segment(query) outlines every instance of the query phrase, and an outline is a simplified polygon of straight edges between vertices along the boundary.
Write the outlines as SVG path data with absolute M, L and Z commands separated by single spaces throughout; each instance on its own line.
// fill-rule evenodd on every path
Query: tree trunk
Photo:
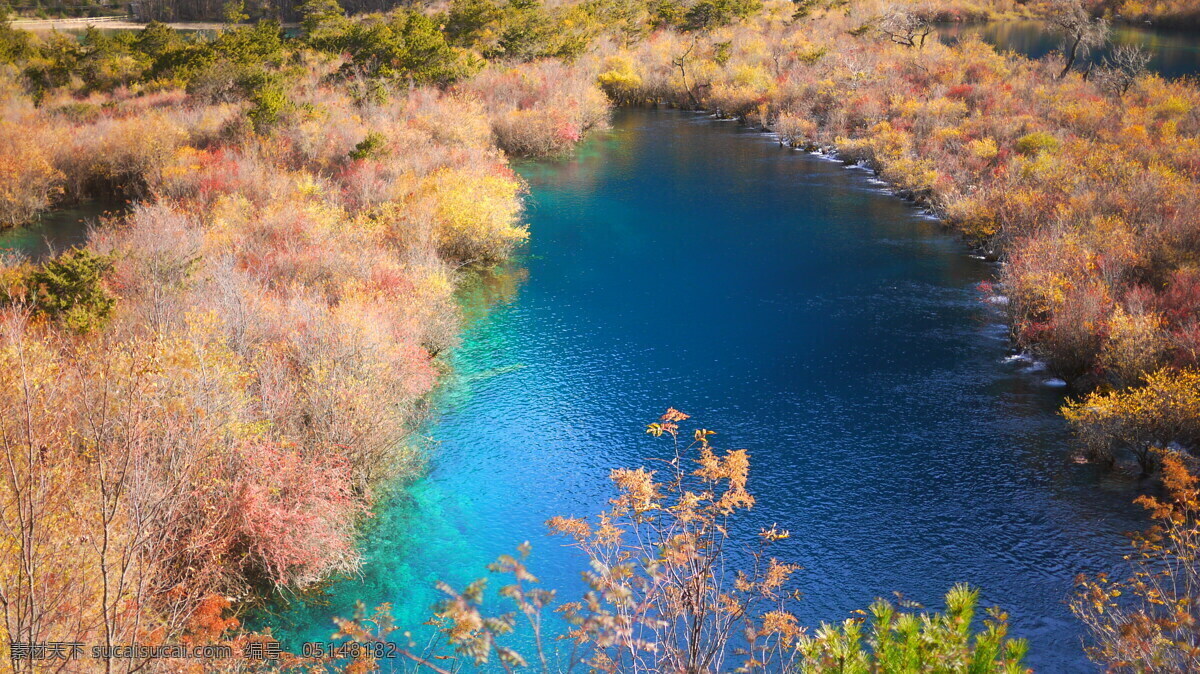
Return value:
M 1077 34 L 1075 39 L 1070 48 L 1069 52 L 1065 55 L 1066 59 L 1065 65 L 1061 73 L 1059 74 L 1058 79 L 1064 78 L 1070 71 L 1077 57 L 1078 48 L 1082 39 L 1082 34 Z

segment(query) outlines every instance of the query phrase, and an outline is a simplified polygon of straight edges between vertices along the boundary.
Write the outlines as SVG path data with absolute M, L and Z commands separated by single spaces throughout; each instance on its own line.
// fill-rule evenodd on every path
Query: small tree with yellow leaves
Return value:
M 1197 488 L 1197 478 L 1177 453 L 1162 453 L 1161 464 L 1166 498 L 1161 500 L 1152 496 L 1141 496 L 1136 501 L 1148 509 L 1155 522 L 1152 528 L 1133 537 L 1134 552 L 1126 556 L 1131 568 L 1127 580 L 1111 580 L 1106 573 L 1078 579 L 1080 589 L 1070 607 L 1087 627 L 1091 638 L 1086 650 L 1091 658 L 1111 672 L 1172 673 L 1200 670 L 1200 515 L 1200 492 Z
M 789 534 L 775 527 L 761 532 L 757 544 L 746 547 L 748 569 L 731 569 L 729 520 L 753 506 L 754 500 L 746 488 L 750 460 L 746 450 L 716 451 L 709 442 L 714 431 L 695 429 L 690 443 L 682 443 L 678 424 L 689 416 L 672 408 L 648 428 L 648 433 L 674 442 L 672 458 L 659 460 L 661 469 L 615 469 L 610 476 L 619 493 L 593 523 L 581 518 L 556 517 L 547 522 L 554 532 L 567 536 L 591 561 L 584 577 L 590 589 L 581 600 L 557 607 L 571 628 L 565 637 L 575 645 L 568 661 L 556 666 L 568 670 L 581 664 L 595 671 L 642 672 L 783 671 L 791 666 L 802 631 L 788 605 L 798 597 L 786 587 L 797 567 L 766 556 L 766 547 Z M 437 608 L 444 634 L 459 654 L 482 664 L 494 654 L 505 668 L 526 665 L 527 659 L 513 649 L 498 645 L 497 638 L 516 629 L 516 613 L 487 618 L 482 614 L 483 584 L 478 580 L 459 593 L 443 585 L 450 598 Z M 554 593 L 532 587 L 537 581 L 525 567 L 526 544 L 519 559 L 506 556 L 490 567 L 494 571 L 513 575 L 517 582 L 500 590 L 530 620 L 543 669 L 552 668 L 542 643 L 541 614 L 553 601 Z
M 1093 459 L 1113 462 L 1118 451 L 1127 450 L 1133 454 L 1145 474 L 1151 473 L 1160 454 L 1154 450 L 1176 443 L 1189 447 L 1195 446 L 1200 439 L 1200 371 L 1163 369 L 1147 376 L 1145 385 L 1123 391 L 1093 392 L 1081 400 L 1069 402 L 1061 410 L 1082 445 Z

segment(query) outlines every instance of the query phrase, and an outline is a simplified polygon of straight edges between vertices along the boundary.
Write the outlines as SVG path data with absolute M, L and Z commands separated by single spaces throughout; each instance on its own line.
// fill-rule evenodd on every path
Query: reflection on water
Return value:
M 982 586 L 985 603 L 1001 604 L 1013 617 L 1015 633 L 1032 639 L 1031 664 L 1051 672 L 1086 669 L 1079 642 L 1081 631 L 1065 605 L 1075 573 L 1112 569 L 1126 545 L 1122 532 L 1141 527 L 1130 485 L 1067 462 L 1065 428 L 1054 412 L 1062 398 L 1036 375 L 1002 362 L 1009 350 L 1000 316 L 978 300 L 977 284 L 993 272 L 917 211 L 871 185 L 862 173 L 782 147 L 764 135 L 684 112 L 632 110 L 619 113 L 612 132 L 592 140 L 576 158 L 519 166 L 530 183 L 531 246 L 518 265 L 523 281 L 474 285 L 473 298 L 490 306 L 467 330 L 427 432 L 435 444 L 431 475 L 387 503 L 365 534 L 363 577 L 331 587 L 325 606 L 297 604 L 265 621 L 291 641 L 329 638 L 332 614 L 348 615 L 355 600 L 393 603 L 401 623 L 420 632 L 440 578 L 458 586 L 483 573 L 484 564 L 526 540 L 533 542 L 532 570 L 566 599 L 579 596 L 581 559 L 544 532 L 548 516 L 593 514 L 606 505 L 608 470 L 667 454 L 668 447 L 642 432 L 668 405 L 694 414 L 696 425 L 718 430 L 719 446 L 750 448 L 756 506 L 739 528 L 743 534 L 776 523 L 793 533 L 775 552 L 801 564 L 802 620 L 810 625 L 839 619 L 894 591 L 933 607 L 956 581 Z
M 1175 78 L 1200 73 L 1200 41 L 1195 33 L 1117 24 L 1112 29 L 1112 44 L 1117 45 L 1133 45 L 1142 47 L 1152 54 L 1149 69 L 1168 78 Z M 1001 21 L 977 24 L 960 23 L 939 25 L 938 30 L 942 39 L 949 42 L 973 35 L 1002 50 L 1013 51 L 1036 59 L 1061 49 L 1061 38 L 1042 22 L 1029 20 L 1016 21 Z M 1089 57 L 1093 63 L 1102 63 L 1109 50 L 1095 50 Z

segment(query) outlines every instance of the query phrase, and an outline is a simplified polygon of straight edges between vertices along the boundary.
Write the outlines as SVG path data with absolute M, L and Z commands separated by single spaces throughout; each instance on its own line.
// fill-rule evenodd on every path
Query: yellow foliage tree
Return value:
M 1162 461 L 1165 498 L 1142 496 L 1136 500 L 1150 511 L 1154 524 L 1148 531 L 1133 536 L 1135 552 L 1127 556 L 1130 574 L 1125 579 L 1111 579 L 1108 574 L 1078 578 L 1079 590 L 1071 603 L 1072 610 L 1085 624 L 1091 637 L 1086 647 L 1087 655 L 1110 672 L 1136 672 L 1142 674 L 1171 674 L 1196 670 L 1200 665 L 1200 639 L 1196 627 L 1200 622 L 1200 515 L 1200 495 L 1195 474 L 1187 468 L 1183 456 L 1165 452 Z
M 521 205 L 518 199 L 523 187 L 516 177 L 464 169 L 442 168 L 431 175 L 425 185 L 425 191 L 435 199 L 435 215 L 434 235 L 438 249 L 445 256 L 458 260 L 496 261 L 502 258 L 528 238 L 527 228 L 519 223 Z
M 1081 400 L 1069 402 L 1061 411 L 1086 448 L 1097 458 L 1112 462 L 1116 450 L 1125 449 L 1133 453 L 1144 471 L 1152 470 L 1155 460 L 1154 448 L 1164 448 L 1175 442 L 1190 446 L 1200 439 L 1200 371 L 1162 369 L 1147 376 L 1144 385 L 1123 391 L 1090 394 Z

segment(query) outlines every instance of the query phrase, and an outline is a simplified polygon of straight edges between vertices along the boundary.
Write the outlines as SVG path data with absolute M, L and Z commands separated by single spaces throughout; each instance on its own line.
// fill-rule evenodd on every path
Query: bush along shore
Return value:
M 230 24 L 212 37 L 187 38 L 159 23 L 131 33 L 37 36 L 0 24 L 0 224 L 18 226 L 51 209 L 89 199 L 125 204 L 92 232 L 87 245 L 36 263 L 11 255 L 0 270 L 0 380 L 5 537 L 0 572 L 8 642 L 243 643 L 268 637 L 240 632 L 230 608 L 265 591 L 296 591 L 359 564 L 353 539 L 382 482 L 418 475 L 421 457 L 405 441 L 441 368 L 436 356 L 454 342 L 458 318 L 451 296 L 458 267 L 501 261 L 528 236 L 520 221 L 522 186 L 506 159 L 561 154 L 606 121 L 610 102 L 706 109 L 773 129 L 789 145 L 835 151 L 849 162 L 861 162 L 1005 264 L 991 292 L 1005 300 L 1016 344 L 1040 357 L 1082 397 L 1063 408 L 1089 457 L 1109 463 L 1131 456 L 1145 473 L 1165 464 L 1174 505 L 1152 504 L 1180 533 L 1153 554 L 1185 556 L 1195 517 L 1191 449 L 1200 441 L 1199 254 L 1200 90 L 1145 73 L 1143 56 L 1130 50 L 1097 69 L 1078 70 L 1079 52 L 1103 42 L 1106 25 L 1080 3 L 1057 2 L 1052 17 L 1070 48 L 1041 62 L 1001 53 L 976 40 L 941 45 L 923 15 L 909 6 L 812 0 L 619 0 L 547 6 L 532 0 L 454 0 L 444 7 L 348 18 L 335 0 L 310 0 L 299 8 L 302 36 L 288 39 L 274 20 L 248 24 L 241 4 L 224 7 Z M 1017 672 L 1024 647 L 1005 643 L 1000 613 L 983 643 L 969 633 L 974 596 L 962 588 L 936 623 L 951 659 L 975 658 Z M 856 622 L 823 631 L 823 645 L 802 639 L 791 613 L 772 614 L 772 669 L 835 666 L 844 648 L 861 647 Z M 724 531 L 706 526 L 745 506 L 743 455 L 715 458 L 697 435 L 703 480 L 723 483 L 736 502 L 717 501 L 689 536 L 720 548 Z M 470 587 L 439 611 L 459 654 L 479 659 L 511 625 L 483 619 Z M 1131 645 L 1121 639 L 1171 633 L 1161 620 L 1117 622 L 1119 613 L 1080 606 L 1096 633 L 1113 638 L 1102 659 Z M 595 615 L 575 608 L 578 626 L 604 645 L 626 633 L 626 605 Z M 663 498 L 652 478 L 618 471 L 629 504 Z M 579 523 L 562 520 L 560 530 L 594 556 L 629 552 L 599 547 Z M 709 602 L 681 609 L 665 600 L 649 623 L 725 605 L 716 589 Z M 784 577 L 748 582 L 773 603 Z M 649 430 L 675 437 L 681 415 L 672 411 Z M 1101 609 L 1115 596 L 1102 584 L 1085 586 Z M 344 620 L 343 634 L 366 635 L 363 619 Z M 678 559 L 700 570 L 709 560 L 692 552 Z M 880 629 L 888 632 L 894 612 L 880 604 Z M 902 637 L 918 624 L 911 616 L 896 624 Z M 622 579 L 597 576 L 600 593 Z M 525 573 L 514 557 L 497 568 Z M 811 660 L 793 659 L 806 642 Z

